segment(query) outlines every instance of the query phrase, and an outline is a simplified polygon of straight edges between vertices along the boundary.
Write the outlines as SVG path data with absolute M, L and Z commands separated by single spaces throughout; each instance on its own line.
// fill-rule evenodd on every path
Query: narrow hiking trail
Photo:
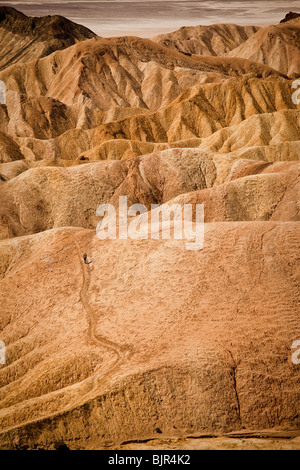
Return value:
M 94 268 L 83 262 L 81 247 L 73 235 L 72 238 L 77 252 L 82 274 L 82 283 L 79 295 L 81 303 L 85 311 L 88 325 L 88 336 L 89 342 L 106 350 L 115 354 L 115 361 L 105 370 L 101 373 L 92 375 L 84 381 L 87 385 L 89 382 L 88 389 L 83 390 L 78 397 L 78 394 L 65 405 L 63 409 L 59 409 L 54 412 L 44 413 L 34 419 L 30 420 L 25 419 L 18 427 L 22 428 L 28 424 L 41 423 L 43 420 L 57 416 L 64 412 L 70 411 L 83 404 L 86 400 L 90 399 L 94 393 L 102 391 L 98 388 L 103 385 L 105 380 L 111 376 L 128 360 L 132 353 L 131 347 L 123 346 L 116 343 L 97 333 L 97 316 L 95 311 L 90 304 L 88 291 L 90 286 L 91 274 Z M 38 397 L 39 402 L 44 400 L 46 396 L 48 400 L 54 397 L 58 397 L 63 393 L 67 391 L 76 390 L 77 384 L 70 385 Z M 0 435 L 15 427 L 16 426 L 8 426 L 4 429 L 1 429 Z M 32 400 L 30 399 L 25 401 L 28 405 Z
M 129 358 L 131 351 L 128 347 L 120 345 L 96 333 L 97 325 L 96 314 L 88 299 L 88 293 L 90 285 L 91 273 L 94 269 L 92 265 L 83 262 L 80 246 L 76 239 L 72 237 L 74 241 L 80 264 L 82 273 L 82 285 L 80 291 L 80 300 L 85 310 L 88 324 L 88 335 L 90 342 L 103 348 L 105 348 L 111 351 L 116 355 L 116 359 L 113 365 L 101 374 L 93 377 L 93 388 L 114 372 Z

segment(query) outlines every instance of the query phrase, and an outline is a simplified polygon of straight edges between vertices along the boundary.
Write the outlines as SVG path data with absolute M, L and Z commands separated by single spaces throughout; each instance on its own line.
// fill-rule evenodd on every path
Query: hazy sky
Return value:
M 143 0 L 59 0 L 11 0 L 7 2 L 0 1 L 0 5 L 13 6 L 28 15 L 37 16 L 59 14 L 88 27 L 101 36 L 136 35 L 148 37 L 161 33 L 175 30 L 183 26 L 203 24 L 222 23 L 252 24 L 256 25 L 276 23 L 280 21 L 288 11 L 295 11 L 300 12 L 300 0 L 289 1 L 277 0 L 244 0 L 236 1 L 226 0 L 220 1 L 176 0 L 153 1 Z

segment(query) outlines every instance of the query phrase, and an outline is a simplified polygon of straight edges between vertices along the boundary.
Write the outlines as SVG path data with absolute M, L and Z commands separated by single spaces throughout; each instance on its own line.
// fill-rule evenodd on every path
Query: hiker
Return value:
M 85 252 L 83 255 L 83 259 L 85 264 L 91 264 L 92 262 L 93 261 L 88 262 L 87 259 L 87 255 Z

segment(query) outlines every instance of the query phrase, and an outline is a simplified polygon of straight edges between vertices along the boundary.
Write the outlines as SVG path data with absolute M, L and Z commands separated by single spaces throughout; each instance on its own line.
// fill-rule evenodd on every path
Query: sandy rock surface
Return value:
M 0 364 L 0 449 L 55 449 L 60 442 L 73 449 L 299 449 L 299 395 L 300 367 L 292 358 L 294 341 L 300 340 L 299 211 L 299 166 L 300 144 L 299 106 L 293 97 L 293 84 L 299 73 L 299 19 L 263 28 L 220 25 L 189 27 L 151 40 L 134 37 L 101 39 L 85 28 L 60 17 L 30 18 L 7 7 L 0 7 L 0 78 L 5 84 L 5 101 L 0 106 L 0 338 L 6 345 L 6 364 Z M 155 214 L 152 205 L 192 204 L 204 204 L 204 247 L 199 250 L 186 250 L 189 239 L 98 239 L 95 230 L 101 219 L 97 212 L 98 205 L 111 203 L 118 210 L 120 196 L 127 196 L 128 204 L 145 204 L 149 221 Z

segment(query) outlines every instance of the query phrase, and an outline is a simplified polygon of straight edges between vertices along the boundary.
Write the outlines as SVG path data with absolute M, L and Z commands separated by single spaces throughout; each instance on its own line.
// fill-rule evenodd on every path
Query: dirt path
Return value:
M 99 385 L 103 385 L 104 380 L 108 379 L 116 371 L 127 361 L 132 353 L 132 351 L 129 347 L 120 345 L 96 333 L 97 325 L 97 317 L 95 312 L 89 301 L 89 297 L 88 293 L 90 285 L 91 273 L 93 269 L 92 265 L 84 264 L 82 254 L 83 252 L 77 240 L 72 236 L 77 252 L 82 274 L 82 283 L 80 291 L 80 300 L 86 313 L 88 328 L 88 337 L 90 342 L 115 354 L 116 358 L 111 366 L 101 373 L 90 377 L 90 385 L 86 391 L 80 394 L 80 400 L 74 400 L 71 406 L 67 406 L 62 409 L 52 413 L 45 414 L 35 419 L 29 420 L 25 420 L 17 427 L 22 428 L 29 424 L 40 423 L 45 419 L 59 415 L 65 411 L 69 411 L 81 405 L 85 399 L 89 399 L 92 393 L 97 391 Z M 75 388 L 77 384 L 74 384 L 46 394 L 48 398 L 58 396 L 65 390 L 70 390 Z M 5 429 L 1 430 L 0 434 L 4 434 L 16 426 L 10 426 Z M 41 395 L 37 400 L 43 400 L 46 395 Z M 27 403 L 37 398 L 26 400 Z
M 78 242 L 73 237 L 82 271 L 82 286 L 80 292 L 80 300 L 85 310 L 88 324 L 88 332 L 89 340 L 94 344 L 111 351 L 116 355 L 116 359 L 113 365 L 104 372 L 94 378 L 93 386 L 95 386 L 113 373 L 128 359 L 131 353 L 130 349 L 126 346 L 122 346 L 96 333 L 97 324 L 96 315 L 93 308 L 90 304 L 88 297 L 88 293 L 90 285 L 91 273 L 94 268 L 89 264 L 85 264 L 83 261 L 82 250 Z

